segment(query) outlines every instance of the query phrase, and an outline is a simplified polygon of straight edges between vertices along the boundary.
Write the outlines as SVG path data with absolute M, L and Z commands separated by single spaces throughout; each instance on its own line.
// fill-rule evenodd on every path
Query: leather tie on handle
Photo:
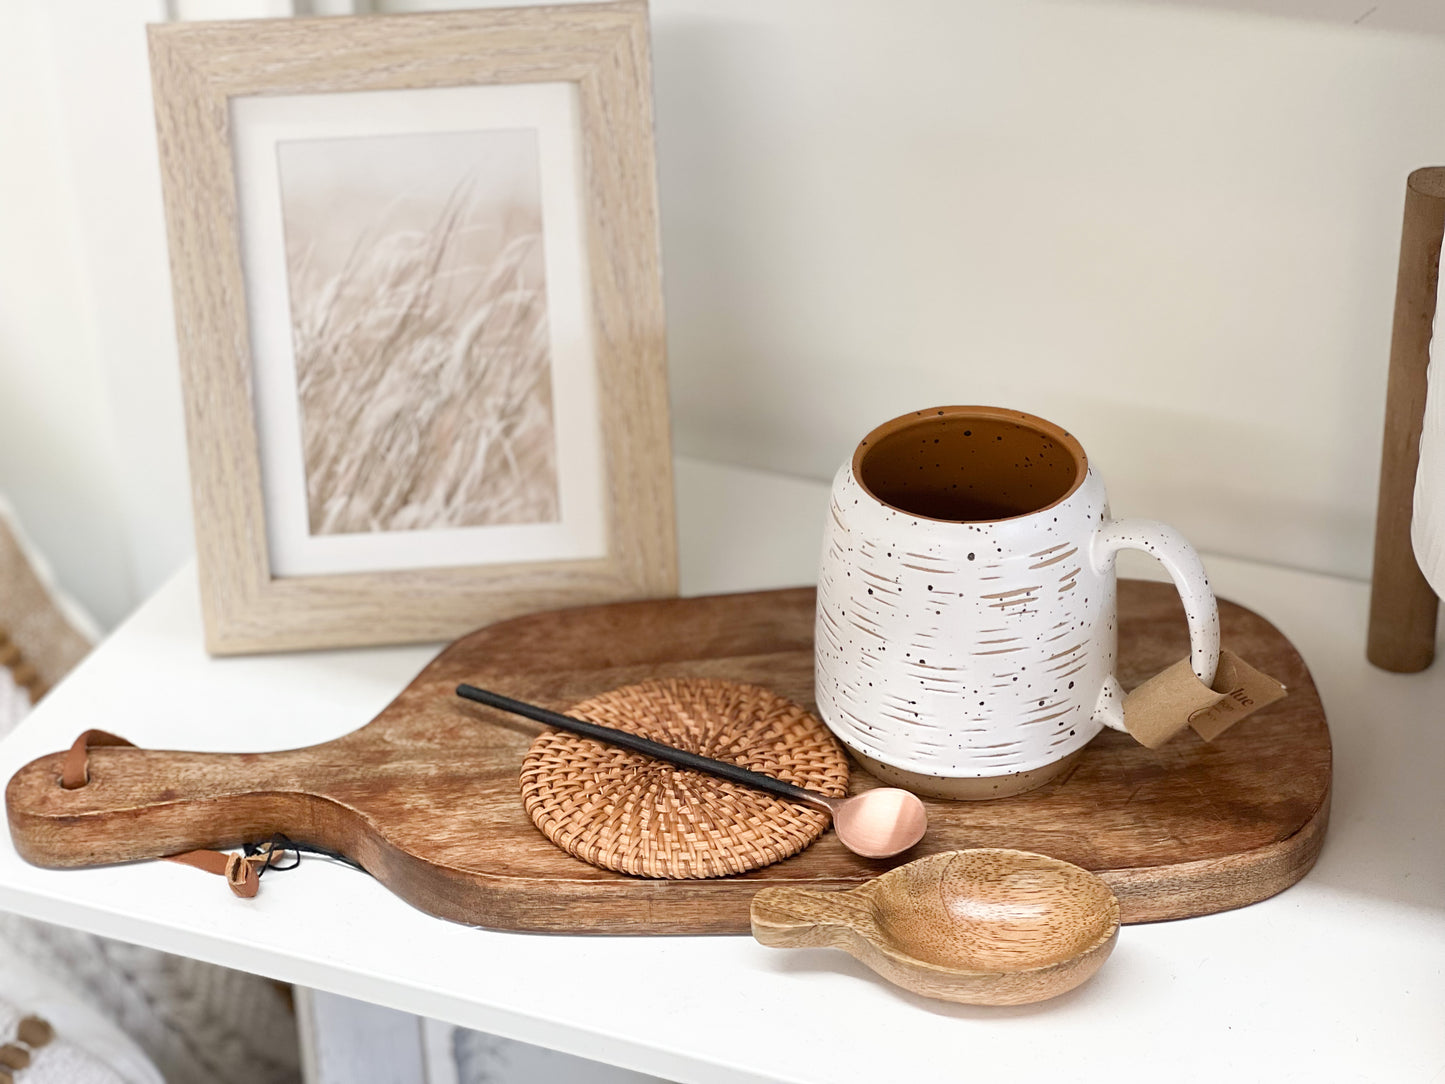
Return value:
M 88 750 L 90 746 L 135 747 L 128 740 L 102 730 L 92 729 L 81 733 L 72 745 L 63 762 L 60 784 L 64 789 L 78 789 L 89 782 L 88 758 Z
M 248 856 L 211 850 L 195 850 L 165 857 L 170 860 L 225 877 L 233 893 L 240 898 L 253 898 L 258 894 L 260 873 L 270 866 L 278 848 L 267 843 L 258 854 Z M 67 753 L 63 762 L 60 783 L 63 788 L 72 790 L 85 786 L 89 781 L 88 751 L 92 747 L 135 747 L 128 740 L 102 730 L 92 729 L 79 735 Z
M 233 893 L 240 898 L 254 898 L 259 890 L 260 871 L 269 861 L 269 855 L 260 855 L 248 857 L 238 853 L 228 853 L 211 850 L 195 850 L 174 855 L 167 856 L 167 860 L 195 867 L 204 871 L 225 877 Z

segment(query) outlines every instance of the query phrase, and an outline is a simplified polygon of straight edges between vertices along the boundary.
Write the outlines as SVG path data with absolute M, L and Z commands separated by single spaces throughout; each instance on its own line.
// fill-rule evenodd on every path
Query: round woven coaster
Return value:
M 777 862 L 802 850 L 827 829 L 827 814 L 738 784 L 564 732 L 548 730 L 535 739 L 522 764 L 521 787 L 525 807 L 539 829 L 556 844 L 587 863 L 633 875 L 663 878 L 707 878 L 736 874 Z M 801 707 L 762 688 L 709 679 L 663 679 L 616 689 L 576 704 L 568 714 L 756 770 L 833 797 L 846 794 L 848 774 L 846 756 L 821 721 Z

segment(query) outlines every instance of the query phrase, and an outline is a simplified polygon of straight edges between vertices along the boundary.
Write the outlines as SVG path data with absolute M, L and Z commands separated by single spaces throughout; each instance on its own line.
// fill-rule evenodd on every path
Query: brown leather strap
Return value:
M 254 898 L 259 890 L 259 870 L 267 864 L 267 854 L 248 857 L 235 853 L 228 853 L 210 850 L 197 850 L 169 856 L 168 860 L 192 866 L 210 873 L 225 876 L 233 893 L 242 898 Z
M 169 860 L 192 866 L 213 874 L 224 876 L 233 893 L 240 898 L 252 898 L 258 895 L 260 872 L 268 867 L 273 857 L 272 849 L 269 843 L 260 854 L 248 857 L 240 854 L 200 849 L 167 856 Z M 77 789 L 89 783 L 89 748 L 94 747 L 135 747 L 128 740 L 102 730 L 92 729 L 79 735 L 65 756 L 59 784 L 66 789 Z
M 89 783 L 88 750 L 92 746 L 133 747 L 133 743 L 125 739 L 98 729 L 86 730 L 79 735 L 66 755 L 63 763 L 60 784 L 66 789 L 77 789 Z
M 212 874 L 225 876 L 232 855 L 225 852 L 210 850 L 195 850 L 168 856 L 168 860 L 191 866 Z

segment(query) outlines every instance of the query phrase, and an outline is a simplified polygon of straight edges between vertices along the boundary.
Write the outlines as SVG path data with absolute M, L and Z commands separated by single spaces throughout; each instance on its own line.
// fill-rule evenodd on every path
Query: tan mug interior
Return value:
M 949 522 L 996 521 L 1035 513 L 1062 501 L 1081 484 L 1087 471 L 1087 459 L 1077 440 L 1056 425 L 1028 414 L 991 407 L 957 406 L 931 408 L 896 418 L 876 428 L 858 445 L 852 464 L 855 477 L 864 490 L 887 505 L 915 516 Z

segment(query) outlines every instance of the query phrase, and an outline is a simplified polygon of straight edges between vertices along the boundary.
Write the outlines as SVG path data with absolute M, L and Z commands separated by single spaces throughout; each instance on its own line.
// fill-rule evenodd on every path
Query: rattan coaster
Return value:
M 796 854 L 823 833 L 829 822 L 825 813 L 727 781 L 564 732 L 548 730 L 535 739 L 521 766 L 521 788 L 525 807 L 540 831 L 567 852 L 594 865 L 638 876 L 685 879 L 727 876 L 762 867 Z M 832 797 L 845 795 L 849 771 L 845 755 L 821 721 L 801 707 L 762 688 L 709 679 L 654 680 L 610 691 L 575 705 L 568 714 L 760 771 Z

